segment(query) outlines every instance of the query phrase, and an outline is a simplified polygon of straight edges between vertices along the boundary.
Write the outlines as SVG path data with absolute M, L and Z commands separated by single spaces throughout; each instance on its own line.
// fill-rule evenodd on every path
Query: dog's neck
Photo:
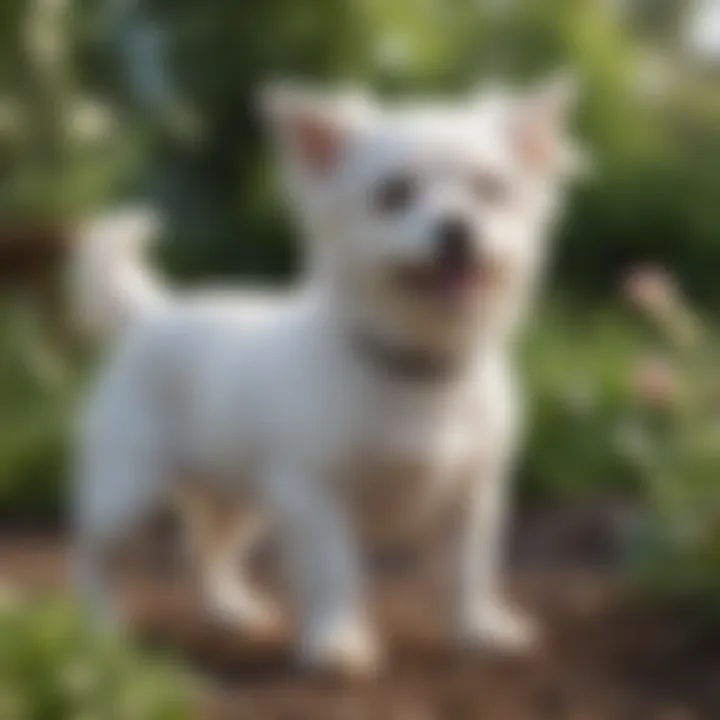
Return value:
M 367 312 L 348 300 L 346 295 L 331 286 L 314 284 L 315 293 L 322 287 L 317 298 L 317 312 L 322 314 L 335 339 L 344 349 L 349 361 L 369 371 L 379 379 L 389 380 L 420 388 L 437 389 L 444 386 L 452 386 L 467 376 L 468 371 L 483 352 L 484 346 L 481 342 L 458 344 L 441 344 L 434 338 L 405 331 L 379 312 Z
M 330 262 L 326 266 L 310 265 L 305 273 L 304 284 L 314 298 L 314 313 L 323 317 L 321 323 L 328 328 L 350 362 L 363 368 L 379 379 L 400 382 L 411 388 L 435 390 L 460 386 L 477 367 L 512 352 L 514 333 L 507 332 L 504 324 L 462 329 L 452 334 L 445 328 L 403 322 L 401 318 L 365 297 L 359 298 L 352 290 L 352 279 L 344 278 Z
M 399 342 L 395 342 L 370 329 L 359 326 L 348 330 L 348 341 L 353 354 L 374 371 L 393 380 L 415 384 L 438 385 L 450 383 L 463 375 L 470 359 L 463 355 L 455 355 L 433 351 Z

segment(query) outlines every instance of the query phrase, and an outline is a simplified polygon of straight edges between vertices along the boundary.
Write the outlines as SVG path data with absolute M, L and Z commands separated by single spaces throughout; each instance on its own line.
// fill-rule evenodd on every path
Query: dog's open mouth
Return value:
M 402 265 L 395 268 L 395 278 L 399 286 L 405 290 L 419 296 L 427 297 L 439 302 L 453 306 L 466 304 L 475 299 L 487 290 L 494 280 L 494 274 L 489 265 L 478 260 L 468 260 L 461 262 L 448 262 L 444 260 L 437 260 L 432 262 Z

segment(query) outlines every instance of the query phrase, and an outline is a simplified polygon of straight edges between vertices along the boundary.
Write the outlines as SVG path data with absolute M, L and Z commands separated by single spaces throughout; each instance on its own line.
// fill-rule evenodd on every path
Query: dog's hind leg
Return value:
M 139 524 L 156 508 L 167 488 L 168 475 L 158 449 L 148 442 L 148 436 L 137 426 L 129 433 L 126 427 L 114 434 L 94 432 L 88 433 L 82 438 L 78 460 L 74 504 L 74 520 L 71 568 L 76 588 L 88 610 L 101 625 L 118 626 L 122 624 L 120 604 L 113 590 L 109 565 L 110 553 Z
M 257 589 L 249 576 L 249 556 L 266 528 L 264 520 L 253 508 L 226 498 L 208 486 L 187 485 L 176 494 L 177 505 L 189 533 L 190 549 L 199 577 L 203 601 L 207 609 L 215 616 L 249 632 L 262 634 L 275 632 L 280 625 L 280 613 L 275 604 Z

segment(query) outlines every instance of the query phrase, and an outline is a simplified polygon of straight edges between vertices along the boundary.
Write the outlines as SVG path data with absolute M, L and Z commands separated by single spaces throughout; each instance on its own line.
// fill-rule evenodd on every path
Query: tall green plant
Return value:
M 637 400 L 633 421 L 637 437 L 636 462 L 642 469 L 649 512 L 636 548 L 637 571 L 653 590 L 673 598 L 692 602 L 706 611 L 705 617 L 720 624 L 717 600 L 720 590 L 720 375 L 718 371 L 719 344 L 712 328 L 691 308 L 670 276 L 658 269 L 644 269 L 634 274 L 627 285 L 630 298 L 649 318 L 660 332 L 661 343 L 652 356 L 641 359 L 636 369 L 634 384 Z

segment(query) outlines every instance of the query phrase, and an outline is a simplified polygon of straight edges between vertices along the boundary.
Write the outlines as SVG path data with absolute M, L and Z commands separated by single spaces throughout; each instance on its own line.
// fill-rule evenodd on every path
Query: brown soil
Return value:
M 386 671 L 372 682 L 352 683 L 305 675 L 293 669 L 287 641 L 258 643 L 241 637 L 200 613 L 184 573 L 161 552 L 145 553 L 143 571 L 135 573 L 133 604 L 137 632 L 148 641 L 179 652 L 205 681 L 201 717 L 211 720 L 477 720 L 716 720 L 720 718 L 720 638 L 692 633 L 692 617 L 642 606 L 631 599 L 618 580 L 615 554 L 622 523 L 616 510 L 578 508 L 524 519 L 517 539 L 514 568 L 511 578 L 512 598 L 541 621 L 545 637 L 540 651 L 527 658 L 508 658 L 449 646 L 437 625 L 437 611 L 429 601 L 438 564 L 430 560 L 418 565 L 400 557 L 378 570 L 378 615 L 391 652 Z M 13 581 L 39 591 L 64 585 L 64 543 L 60 538 L 8 533 L 0 536 L 0 582 Z

